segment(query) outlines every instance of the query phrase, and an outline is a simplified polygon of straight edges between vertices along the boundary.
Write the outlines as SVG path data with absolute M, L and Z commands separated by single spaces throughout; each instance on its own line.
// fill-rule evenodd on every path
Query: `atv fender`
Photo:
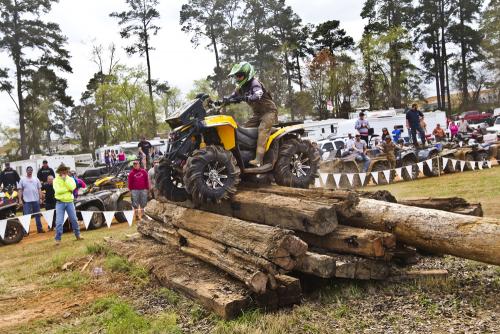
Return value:
M 296 124 L 298 125 L 289 126 L 281 128 L 272 134 L 267 141 L 265 146 L 266 150 L 267 151 L 275 141 L 289 134 L 297 134 L 299 135 L 304 133 L 304 125 L 302 124 Z

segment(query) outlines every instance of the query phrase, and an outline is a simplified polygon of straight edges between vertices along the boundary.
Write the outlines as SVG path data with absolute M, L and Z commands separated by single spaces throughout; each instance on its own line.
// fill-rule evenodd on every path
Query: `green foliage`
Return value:
M 99 255 L 103 254 L 105 255 L 109 254 L 110 250 L 108 246 L 101 242 L 97 242 L 99 243 L 88 244 L 86 247 L 86 253 L 89 254 L 99 254 Z
M 126 273 L 133 277 L 142 282 L 147 282 L 149 276 L 147 271 L 144 267 L 137 266 L 131 263 L 126 259 L 122 257 L 113 254 L 109 254 L 106 258 L 105 262 L 105 266 L 110 270 L 116 272 Z
M 167 301 L 167 303 L 173 306 L 177 305 L 180 299 L 180 296 L 175 292 L 174 291 L 163 287 L 159 289 L 157 293 L 159 297 L 160 297 Z
M 84 274 L 77 271 L 73 272 L 74 271 L 68 271 L 70 272 L 65 272 L 58 276 L 55 280 L 50 283 L 50 285 L 56 288 L 70 288 L 74 290 L 77 290 L 88 283 L 89 279 L 87 275 Z

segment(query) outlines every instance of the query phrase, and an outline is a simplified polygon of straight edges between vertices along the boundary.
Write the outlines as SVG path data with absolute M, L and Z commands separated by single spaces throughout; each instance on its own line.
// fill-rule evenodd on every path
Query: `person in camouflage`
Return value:
M 261 166 L 265 152 L 265 146 L 270 134 L 273 125 L 277 123 L 277 108 L 273 100 L 271 95 L 264 85 L 255 78 L 255 71 L 252 65 L 247 62 L 240 62 L 232 67 L 231 71 L 228 76 L 235 79 L 237 87 L 231 96 L 225 99 L 232 100 L 238 100 L 247 102 L 253 111 L 253 116 L 243 125 L 246 127 L 258 127 L 258 135 L 256 153 L 255 159 L 251 160 L 249 163 L 255 166 Z

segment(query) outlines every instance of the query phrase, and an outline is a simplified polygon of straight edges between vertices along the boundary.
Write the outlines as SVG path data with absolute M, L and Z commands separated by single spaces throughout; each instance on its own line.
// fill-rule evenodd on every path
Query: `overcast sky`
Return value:
M 135 57 L 128 57 L 122 49 L 128 43 L 120 38 L 117 20 L 109 17 L 109 13 L 126 9 L 124 0 L 87 0 L 83 1 L 61 0 L 53 8 L 47 19 L 59 24 L 63 33 L 68 37 L 67 49 L 70 51 L 73 73 L 63 75 L 68 79 L 69 93 L 77 103 L 90 77 L 97 69 L 91 59 L 91 49 L 93 44 L 101 44 L 106 46 L 113 42 L 118 46 L 120 63 L 130 66 L 145 64 L 145 60 Z M 181 31 L 179 23 L 179 12 L 183 3 L 188 0 L 162 0 L 159 9 L 161 17 L 157 24 L 162 27 L 157 36 L 153 37 L 152 44 L 156 48 L 151 55 L 153 77 L 169 83 L 180 88 L 184 92 L 189 91 L 193 81 L 205 77 L 210 74 L 215 65 L 213 54 L 202 46 L 194 49 L 190 41 L 190 36 Z M 287 0 L 287 2 L 302 19 L 304 23 L 318 23 L 333 19 L 339 20 L 343 29 L 358 42 L 361 36 L 364 24 L 359 16 L 364 0 Z M 0 124 L 15 125 L 18 118 L 14 105 L 6 93 L 1 92 L 0 97 Z M 4 54 L 0 54 L 0 67 L 12 68 L 11 60 Z

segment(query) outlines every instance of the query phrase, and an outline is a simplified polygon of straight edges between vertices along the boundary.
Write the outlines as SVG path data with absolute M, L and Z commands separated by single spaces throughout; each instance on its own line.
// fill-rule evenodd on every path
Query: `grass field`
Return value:
M 61 246 L 55 247 L 51 235 L 31 236 L 16 245 L 0 247 L 0 333 L 237 333 L 252 334 L 271 333 L 427 333 L 468 332 L 492 333 L 498 330 L 500 283 L 500 268 L 451 257 L 424 257 L 419 266 L 425 268 L 444 268 L 450 271 L 449 279 L 398 283 L 337 280 L 328 282 L 314 293 L 305 295 L 301 305 L 271 313 L 254 310 L 233 321 L 224 321 L 209 313 L 192 301 L 151 281 L 144 269 L 130 264 L 126 260 L 108 252 L 102 241 L 104 237 L 123 238 L 135 232 L 135 226 L 129 227 L 125 224 L 116 224 L 110 228 L 83 232 L 84 241 L 76 242 L 71 234 L 65 234 Z M 387 189 L 399 198 L 438 196 L 458 196 L 483 203 L 486 216 L 500 217 L 500 167 L 488 170 L 448 175 L 383 186 L 368 187 L 367 190 Z

